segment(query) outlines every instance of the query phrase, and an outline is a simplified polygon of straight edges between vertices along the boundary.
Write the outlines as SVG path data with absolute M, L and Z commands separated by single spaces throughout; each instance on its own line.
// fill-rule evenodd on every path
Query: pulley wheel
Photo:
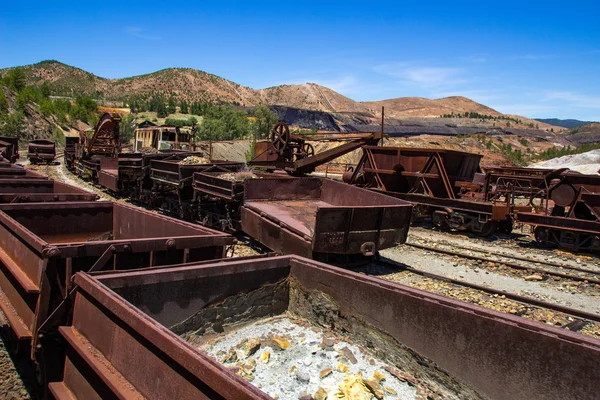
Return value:
M 274 149 L 277 153 L 281 155 L 284 151 L 287 146 L 290 138 L 290 133 L 289 128 L 287 124 L 283 122 L 278 122 L 273 128 L 271 132 L 271 142 Z
M 305 157 L 309 157 L 314 156 L 315 152 L 313 147 L 311 144 L 305 143 L 302 147 L 302 152 L 303 152 Z

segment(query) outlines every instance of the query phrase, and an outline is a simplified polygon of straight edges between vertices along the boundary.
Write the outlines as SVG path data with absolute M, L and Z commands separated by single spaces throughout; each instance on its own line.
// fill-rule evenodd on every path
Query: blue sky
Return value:
M 600 120 L 600 2 L 510 2 L 413 2 L 339 2 L 315 1 L 297 2 L 281 1 L 275 2 L 181 2 L 177 1 L 113 2 L 7 2 L 0 7 L 0 68 L 33 63 L 46 59 L 55 59 L 104 77 L 113 78 L 143 74 L 170 67 L 190 67 L 206 71 L 256 89 L 283 84 L 317 82 L 357 100 L 375 100 L 407 96 L 437 98 L 454 95 L 466 96 L 503 112 L 535 117 L 550 117 Z

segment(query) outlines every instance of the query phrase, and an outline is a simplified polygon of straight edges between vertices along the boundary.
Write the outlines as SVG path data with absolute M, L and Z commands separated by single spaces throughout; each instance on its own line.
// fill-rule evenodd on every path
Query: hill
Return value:
M 455 96 L 434 100 L 418 97 L 406 97 L 370 102 L 363 102 L 363 104 L 373 112 L 377 112 L 383 106 L 385 106 L 386 114 L 391 117 L 402 118 L 436 118 L 446 114 L 472 112 L 484 115 L 499 116 L 503 114 L 493 109 L 461 96 Z
M 600 122 L 592 122 L 574 128 L 569 131 L 567 135 L 565 135 L 566 139 L 575 144 L 575 145 L 594 144 L 600 143 Z
M 561 119 L 553 118 L 539 119 L 539 118 L 534 120 L 552 125 L 566 128 L 570 129 L 578 127 L 589 123 L 592 121 L 584 121 L 573 119 Z
M 265 104 L 318 111 L 333 112 L 370 113 L 368 107 L 363 104 L 340 94 L 326 87 L 313 83 L 295 85 L 283 85 L 260 90 L 258 91 L 261 102 Z
M 43 81 L 48 83 L 54 95 L 70 96 L 87 95 L 99 100 L 121 102 L 137 98 L 146 100 L 158 94 L 167 97 L 174 96 L 178 100 L 219 103 L 250 107 L 263 104 L 331 113 L 348 113 L 359 119 L 374 119 L 380 116 L 381 105 L 386 107 L 386 117 L 399 119 L 426 118 L 437 118 L 445 114 L 462 114 L 466 112 L 495 117 L 504 116 L 500 112 L 464 97 L 456 96 L 433 100 L 416 97 L 406 97 L 370 102 L 358 102 L 326 87 L 311 83 L 295 85 L 284 85 L 256 90 L 203 71 L 187 68 L 170 68 L 143 75 L 117 79 L 107 79 L 57 61 L 51 60 L 21 67 L 25 73 L 28 85 L 40 85 Z M 561 130 L 557 127 L 517 116 L 509 116 L 503 125 L 526 129 Z M 443 124 L 500 126 L 488 120 L 457 120 L 452 119 L 448 121 L 438 121 Z M 8 69 L 3 69 L 0 73 L 5 73 Z

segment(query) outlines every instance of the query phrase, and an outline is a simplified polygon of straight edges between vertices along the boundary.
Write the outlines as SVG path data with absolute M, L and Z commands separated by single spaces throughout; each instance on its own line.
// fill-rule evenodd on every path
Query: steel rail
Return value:
M 600 276 L 600 270 L 596 271 L 588 269 L 567 265 L 562 264 L 555 262 L 550 261 L 538 260 L 526 257 L 517 256 L 506 254 L 494 253 L 495 256 L 500 257 L 511 258 L 516 260 L 539 264 L 546 265 L 554 267 L 567 269 L 576 271 Z M 439 242 L 435 242 L 438 244 L 450 246 L 470 251 L 478 252 L 483 253 L 488 253 L 488 250 L 478 249 L 446 242 L 441 243 Z M 408 245 L 413 245 L 413 243 L 405 243 Z
M 398 270 L 410 272 L 422 276 L 447 282 L 485 292 L 491 294 L 503 295 L 508 299 L 520 302 L 525 303 L 559 312 L 590 321 L 600 323 L 600 315 L 595 314 L 588 312 L 543 301 L 533 298 L 512 293 L 456 279 L 421 270 L 405 265 L 396 262 L 385 258 L 379 258 L 372 263 L 381 265 Z
M 435 248 L 418 244 L 406 243 L 406 245 L 424 250 L 426 250 L 473 260 L 495 263 L 505 265 L 511 268 L 523 270 L 528 270 L 540 273 L 581 282 L 594 283 L 600 285 L 600 281 L 599 279 L 576 276 L 548 270 L 541 268 L 526 266 L 512 262 L 501 261 L 483 257 L 459 253 L 454 251 Z

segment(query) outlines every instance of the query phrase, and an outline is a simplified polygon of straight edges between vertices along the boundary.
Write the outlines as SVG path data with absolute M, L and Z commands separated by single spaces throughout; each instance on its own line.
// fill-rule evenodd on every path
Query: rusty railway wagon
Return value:
M 236 166 L 223 166 L 215 165 L 201 172 L 195 172 L 193 176 L 194 203 L 197 211 L 197 220 L 204 225 L 229 232 L 241 232 L 241 219 L 240 212 L 244 195 L 244 183 L 246 179 L 266 178 L 295 179 L 286 173 L 266 173 L 255 171 L 248 171 L 246 166 L 242 165 Z
M 240 260 L 137 271 L 124 271 L 76 274 L 72 323 L 60 327 L 59 331 L 66 342 L 66 358 L 61 377 L 48 385 L 55 399 L 145 398 L 152 399 L 178 398 L 268 399 L 274 393 L 244 373 L 253 367 L 233 368 L 227 357 L 210 350 L 211 340 L 233 338 L 227 334 L 248 325 L 256 326 L 283 319 L 317 332 L 330 335 L 341 334 L 341 340 L 362 347 L 358 365 L 354 363 L 350 375 L 363 368 L 362 357 L 380 367 L 386 386 L 407 381 L 415 386 L 403 398 L 413 398 L 416 391 L 429 398 L 467 399 L 597 399 L 600 376 L 600 340 L 416 289 L 341 269 L 297 256 L 286 256 L 251 260 Z M 292 350 L 309 346 L 308 353 L 316 347 L 298 337 L 288 336 L 290 349 L 272 354 L 270 363 L 275 363 Z M 271 379 L 285 387 L 289 366 L 282 365 Z M 329 379 L 345 379 L 332 363 Z M 267 347 L 269 338 L 261 337 L 259 344 Z M 248 357 L 253 360 L 261 356 L 263 349 Z M 368 381 L 375 390 L 380 384 Z M 327 354 L 324 347 L 316 352 Z M 303 359 L 296 362 L 303 369 Z
M 173 158 L 183 159 L 181 158 L 192 155 L 197 155 L 200 153 L 173 150 L 161 151 L 157 153 L 122 153 L 118 155 L 116 170 L 116 174 L 113 173 L 110 180 L 103 185 L 117 195 L 126 196 L 134 200 L 143 202 L 147 202 L 148 191 L 152 190 L 152 181 L 150 177 L 150 164 L 151 160 L 157 160 Z
M 328 179 L 308 178 L 278 178 L 248 179 L 244 181 L 244 197 L 241 212 L 241 224 L 244 232 L 271 249 L 282 254 L 295 254 L 336 263 L 345 263 L 351 257 L 373 257 L 378 251 L 406 242 L 413 205 L 404 201 Z
M 0 203 L 23 203 L 28 202 L 32 203 L 47 202 L 89 201 L 93 201 L 98 199 L 97 195 L 78 188 L 74 186 L 50 179 L 41 179 L 24 177 L 21 179 L 2 179 L 0 175 Z
M 537 212 L 517 213 L 517 220 L 521 223 L 532 225 L 536 241 L 543 245 L 556 246 L 575 251 L 600 251 L 600 176 L 579 174 L 571 171 L 561 172 L 559 177 L 552 181 L 552 185 L 547 190 L 540 193 L 544 206 Z
M 431 215 L 436 226 L 442 229 L 468 230 L 486 236 L 499 229 L 505 232 L 512 231 L 512 215 L 517 211 L 530 211 L 530 206 L 517 206 L 511 203 L 511 197 L 506 198 L 503 202 L 491 201 L 473 196 L 463 196 L 465 182 L 484 181 L 479 165 L 482 155 L 451 150 L 390 147 L 364 146 L 363 154 L 357 166 L 344 174 L 344 182 L 360 186 L 391 196 L 413 202 L 421 206 Z
M 551 169 L 510 167 L 484 166 L 485 174 L 476 173 L 472 182 L 458 182 L 457 186 L 461 188 L 460 197 L 464 199 L 471 199 L 477 201 L 495 202 L 507 198 L 516 199 L 516 198 L 533 200 L 550 187 L 552 182 L 568 169 Z
M 218 166 L 211 167 L 202 172 L 194 172 L 192 185 L 194 192 L 194 202 L 196 205 L 198 219 L 203 225 L 217 227 L 224 231 L 236 232 L 241 230 L 241 225 L 240 208 L 242 203 L 244 191 L 244 181 L 246 178 L 239 172 L 246 167 L 240 164 L 240 166 L 225 168 Z
M 42 162 L 49 163 L 53 161 L 56 156 L 56 146 L 54 142 L 50 140 L 44 139 L 36 139 L 28 143 L 28 151 L 27 156 L 31 163 L 33 164 Z
M 75 136 L 65 136 L 65 146 L 63 156 L 65 165 L 67 169 L 73 171 L 76 159 L 77 147 L 79 146 L 80 138 Z
M 0 158 L 5 160 L 12 164 L 16 162 L 20 158 L 18 146 L 18 138 L 14 137 L 0 136 Z
M 113 202 L 56 202 L 52 203 L 18 204 L 0 204 L 0 306 L 17 338 L 16 342 L 20 348 L 31 349 L 30 355 L 37 363 L 42 374 L 51 373 L 43 368 L 47 359 L 54 359 L 60 349 L 55 330 L 58 323 L 64 323 L 68 309 L 65 304 L 73 287 L 71 277 L 79 271 L 113 270 L 150 267 L 223 258 L 226 247 L 235 241 L 230 235 L 168 217 Z
M 178 156 L 174 158 L 161 160 L 150 160 L 150 177 L 153 183 L 151 204 L 157 204 L 161 210 L 184 219 L 195 219 L 197 212 L 193 203 L 194 198 L 193 181 L 194 173 L 204 171 L 216 165 L 225 170 L 235 170 L 240 168 L 244 164 L 236 162 L 213 160 L 206 164 L 185 164 L 181 162 L 185 156 Z

